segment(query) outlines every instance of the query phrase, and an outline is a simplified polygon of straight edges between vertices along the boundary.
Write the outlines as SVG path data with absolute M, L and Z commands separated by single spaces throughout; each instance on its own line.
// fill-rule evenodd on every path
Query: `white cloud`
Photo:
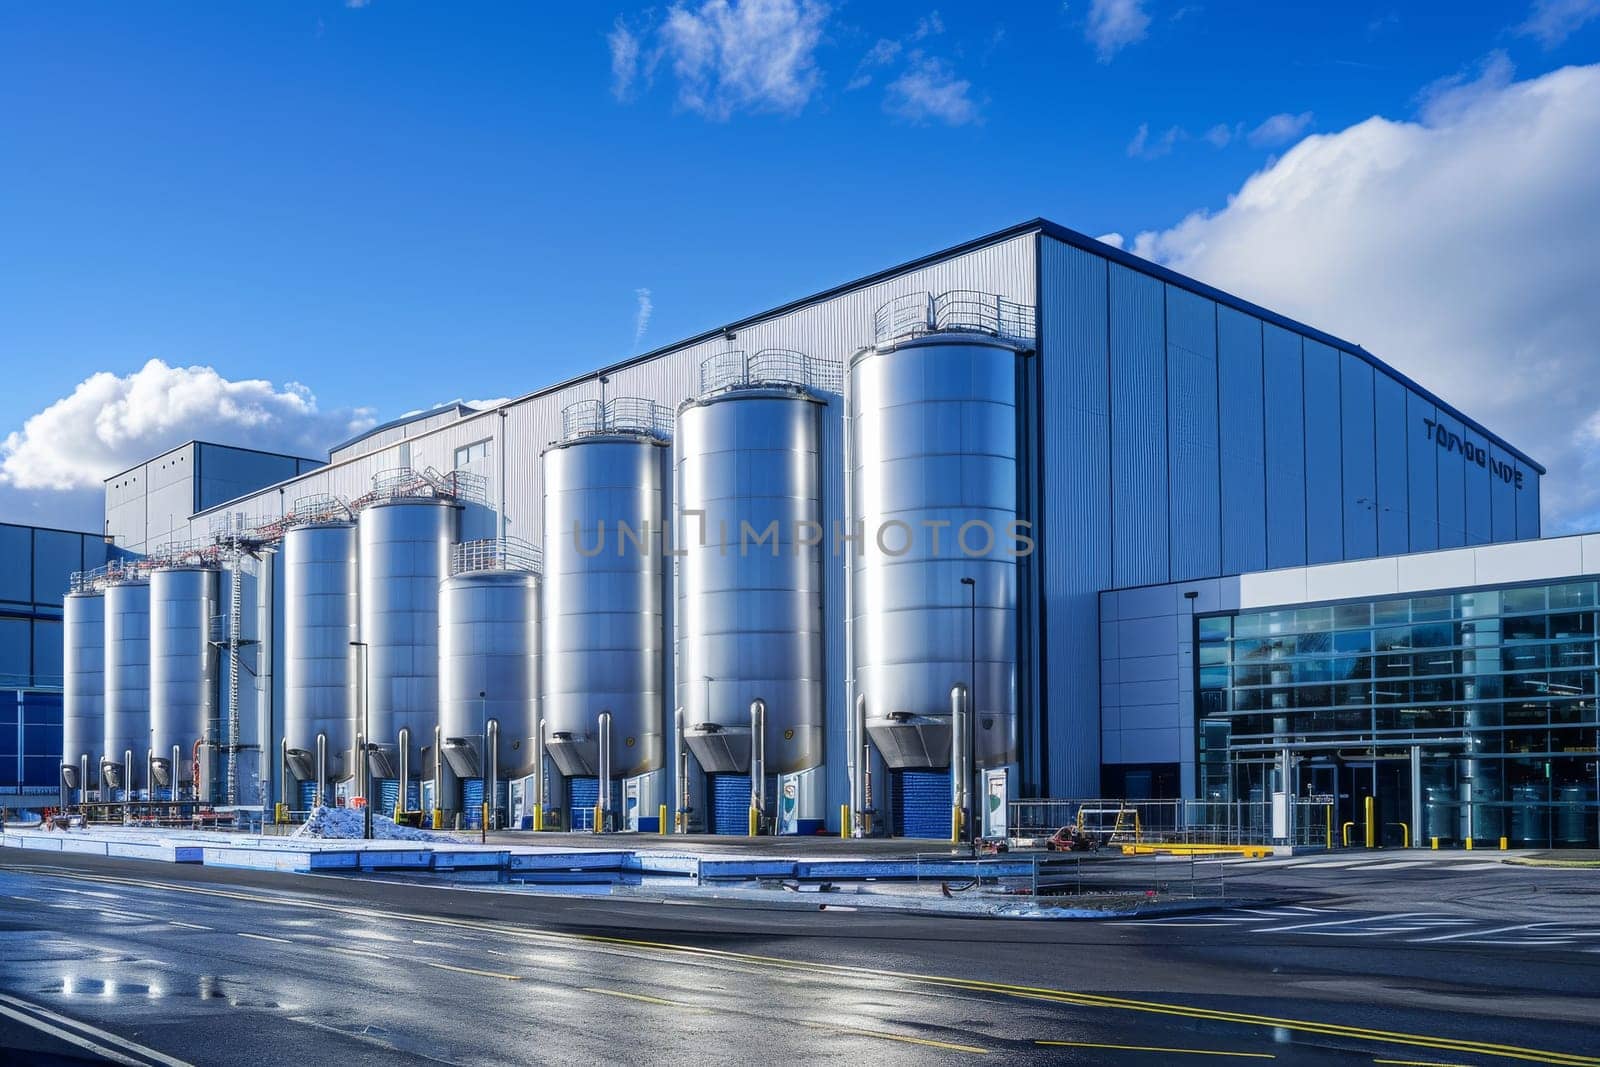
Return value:
M 371 411 L 320 412 L 309 388 L 292 382 L 279 387 L 264 379 L 227 380 L 208 367 L 174 367 L 154 358 L 137 371 L 124 376 L 102 371 L 79 383 L 71 393 L 40 411 L 0 442 L 0 489 L 8 498 L 23 500 L 38 514 L 55 510 L 77 514 L 87 500 L 98 501 L 103 479 L 192 438 L 314 457 L 326 455 L 329 445 L 373 424 Z
M 740 111 L 796 114 L 805 107 L 821 80 L 815 57 L 829 8 L 816 0 L 708 0 L 696 9 L 680 4 L 671 7 L 659 32 L 664 57 L 670 58 L 678 84 L 678 103 L 684 108 L 721 122 Z M 614 80 L 618 48 L 613 44 Z
M 1224 148 L 1238 135 L 1236 129 L 1224 123 L 1213 126 L 1202 135 L 1203 139 L 1217 148 Z
M 1123 234 L 1115 231 L 1098 236 L 1096 240 L 1116 248 L 1121 249 L 1124 247 L 1125 239 Z
M 956 76 L 946 63 L 934 58 L 920 58 L 887 87 L 884 107 L 891 113 L 913 122 L 940 121 L 953 127 L 979 121 L 979 107 L 970 95 L 971 82 Z
M 643 287 L 634 290 L 637 303 L 635 321 L 634 348 L 638 349 L 646 333 L 653 311 L 653 305 L 651 289 Z
M 1133 251 L 1361 344 L 1548 465 L 1543 504 L 1547 532 L 1593 527 L 1600 522 L 1600 443 L 1589 427 L 1600 427 L 1600 302 L 1593 297 L 1594 249 L 1600 246 L 1600 66 L 1570 67 L 1528 81 L 1495 82 L 1505 67 L 1493 60 L 1477 83 L 1456 82 L 1443 107 L 1437 94 L 1415 121 L 1371 118 L 1339 132 L 1310 136 L 1247 181 L 1219 212 L 1197 212 L 1170 229 L 1138 235 Z
M 611 56 L 613 82 L 612 89 L 613 94 L 620 102 L 630 99 L 633 82 L 639 72 L 640 52 L 641 46 L 639 37 L 628 27 L 623 18 L 619 16 L 607 38 Z
M 1537 39 L 1547 48 L 1552 48 L 1562 43 L 1574 32 L 1590 21 L 1600 17 L 1600 0 L 1535 0 L 1527 20 L 1516 28 L 1519 34 Z
M 1169 154 L 1177 142 L 1186 138 L 1186 133 L 1178 126 L 1170 127 L 1163 133 L 1152 139 L 1148 123 L 1141 123 L 1127 148 L 1127 155 L 1131 158 L 1153 160 Z
M 892 63 L 901 53 L 903 46 L 899 40 L 887 39 L 879 39 L 858 64 L 857 70 L 846 87 L 847 91 L 853 91 L 871 84 L 873 77 L 872 71 Z
M 1124 47 L 1136 43 L 1145 37 L 1151 20 L 1144 8 L 1144 0 L 1091 0 L 1086 29 L 1086 38 L 1095 48 L 1100 62 L 1107 63 Z
M 939 11 L 935 10 L 926 16 L 919 19 L 912 35 L 913 40 L 921 40 L 930 36 L 942 34 L 945 28 Z
M 1251 131 L 1248 136 L 1249 144 L 1258 147 L 1271 147 L 1285 144 L 1299 137 L 1310 125 L 1313 119 L 1312 112 L 1303 112 L 1298 114 L 1280 113 L 1269 117 Z

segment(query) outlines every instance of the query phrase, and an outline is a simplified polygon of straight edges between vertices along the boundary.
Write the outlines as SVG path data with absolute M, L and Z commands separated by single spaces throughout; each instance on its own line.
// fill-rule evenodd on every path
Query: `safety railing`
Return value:
M 1008 829 L 1013 838 L 1044 840 L 1064 827 L 1080 828 L 1103 844 L 1179 844 L 1266 845 L 1275 843 L 1273 809 L 1271 801 L 1219 801 L 1195 799 L 1127 800 L 1112 798 L 1040 799 L 1012 801 L 1008 808 Z M 1291 804 L 1289 844 L 1323 847 L 1338 836 L 1331 804 L 1298 798 Z
M 700 390 L 702 395 L 738 388 L 785 385 L 836 393 L 842 391 L 842 365 L 835 361 L 818 359 L 791 349 L 769 348 L 749 354 L 741 350 L 728 350 L 709 357 L 700 364 Z
M 463 470 L 458 470 L 442 473 L 431 467 L 419 470 L 411 467 L 398 467 L 380 471 L 373 476 L 370 491 L 349 504 L 350 510 L 357 511 L 374 503 L 410 497 L 447 499 L 482 504 L 487 502 L 487 480 L 484 476 Z
M 914 292 L 886 301 L 874 314 L 875 343 L 882 344 L 936 332 L 969 332 L 986 334 L 1016 344 L 1033 346 L 1036 335 L 1036 312 L 1033 306 L 974 290 L 951 290 L 939 293 Z
M 670 416 L 664 407 L 648 399 L 636 397 L 616 397 L 604 402 L 597 399 L 579 401 L 565 407 L 562 412 L 563 438 L 568 440 L 584 436 L 614 433 L 626 433 L 665 437 L 670 429 Z
M 491 571 L 520 571 L 538 573 L 542 572 L 542 552 L 539 548 L 520 538 L 506 537 L 462 542 L 453 547 L 450 568 L 451 575 Z

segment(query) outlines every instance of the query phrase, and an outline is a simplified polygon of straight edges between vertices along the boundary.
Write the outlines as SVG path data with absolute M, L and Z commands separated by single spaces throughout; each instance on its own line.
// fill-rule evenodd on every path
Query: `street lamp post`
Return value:
M 485 791 L 483 805 L 480 809 L 480 840 L 485 842 L 491 813 L 494 805 L 494 799 L 489 790 L 489 775 L 488 766 L 489 760 L 486 703 L 486 691 L 480 689 L 478 696 L 480 703 L 480 744 L 481 748 L 480 767 L 481 781 Z
M 968 833 L 970 854 L 974 857 L 978 856 L 977 833 L 977 823 L 979 815 L 979 802 L 973 780 L 978 764 L 976 748 L 976 729 L 975 724 L 977 709 L 976 664 L 976 586 L 974 577 L 965 576 L 960 579 L 962 585 L 967 587 L 969 595 L 969 641 L 970 645 L 968 705 L 966 719 L 968 761 L 971 769 L 965 790 L 969 799 L 968 810 Z
M 348 643 L 358 649 L 359 669 L 362 715 L 362 732 L 358 755 L 364 816 L 364 839 L 369 840 L 373 839 L 373 826 L 369 752 L 370 746 L 370 707 L 368 669 L 369 646 L 366 642 L 353 640 Z

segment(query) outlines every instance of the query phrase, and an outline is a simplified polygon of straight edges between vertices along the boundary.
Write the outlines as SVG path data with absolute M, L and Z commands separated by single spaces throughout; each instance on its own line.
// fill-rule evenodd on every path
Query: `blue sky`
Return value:
M 327 3 L 8 4 L 0 11 L 0 361 L 9 371 L 0 407 L 0 519 L 73 521 L 65 495 L 165 437 L 227 436 L 226 420 L 184 419 L 208 394 L 183 374 L 162 381 L 196 400 L 138 414 L 128 388 L 106 382 L 45 423 L 29 424 L 95 374 L 131 377 L 150 361 L 213 368 L 215 384 L 267 378 L 273 386 L 225 395 L 309 440 L 336 433 L 358 408 L 381 420 L 439 400 L 511 395 L 1030 216 L 1043 215 L 1091 233 L 1147 234 L 1141 249 L 1202 274 L 1207 258 L 1174 227 L 1196 210 L 1223 213 L 1253 175 L 1271 175 L 1307 137 L 1343 134 L 1374 115 L 1424 130 L 1453 120 L 1444 108 L 1459 95 L 1471 103 L 1600 58 L 1600 0 L 1461 4 L 1255 5 L 1116 0 L 1008 5 L 690 1 L 679 5 Z M 1250 292 L 1335 331 L 1361 314 L 1303 295 Z M 87 447 L 72 447 L 71 426 L 121 421 Z M 1225 263 L 1207 280 L 1240 288 Z M 262 425 L 239 419 L 240 437 L 259 437 Z

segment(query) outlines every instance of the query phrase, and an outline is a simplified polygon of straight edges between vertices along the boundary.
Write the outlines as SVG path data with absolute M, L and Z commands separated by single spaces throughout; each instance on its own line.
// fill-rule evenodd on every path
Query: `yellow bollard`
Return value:
M 1473 850 L 1473 838 L 1467 837 L 1465 840 L 1465 850 L 1469 851 Z
M 1365 847 L 1371 849 L 1376 847 L 1376 829 L 1374 821 L 1375 813 L 1375 798 L 1368 796 L 1364 798 L 1365 830 Z
M 952 806 L 952 818 L 951 843 L 954 845 L 960 844 L 962 837 L 962 832 L 963 812 L 961 806 Z
M 841 804 L 840 811 L 840 835 L 841 839 L 848 839 L 850 836 L 850 820 L 849 813 L 850 809 L 848 804 Z
M 1508 849 L 1508 839 L 1502 836 L 1499 840 L 1499 848 L 1503 851 Z
M 668 811 L 666 803 L 661 803 L 658 809 L 658 833 L 665 836 L 668 832 L 668 826 L 667 815 Z
M 1355 824 L 1352 820 L 1342 823 L 1341 832 L 1342 847 L 1349 847 L 1350 841 L 1350 830 Z
M 286 805 L 282 803 L 278 803 L 275 807 L 275 814 L 274 821 L 279 824 L 283 824 L 287 823 L 287 809 Z
M 1333 838 L 1333 808 L 1331 804 L 1325 807 L 1325 832 L 1326 836 L 1325 843 L 1326 850 L 1331 851 Z
M 759 834 L 760 811 L 753 806 L 749 807 L 749 817 L 748 836 L 755 837 Z
M 533 806 L 532 817 L 532 828 L 536 831 L 541 831 L 544 829 L 543 822 L 543 810 L 542 805 L 537 804 Z
M 593 833 L 604 833 L 603 816 L 603 811 L 598 803 L 593 810 Z
M 1430 838 L 1431 845 L 1431 849 L 1435 851 L 1439 850 L 1439 838 L 1436 836 Z
M 443 829 L 443 809 L 435 808 L 432 813 L 432 826 L 436 829 Z

